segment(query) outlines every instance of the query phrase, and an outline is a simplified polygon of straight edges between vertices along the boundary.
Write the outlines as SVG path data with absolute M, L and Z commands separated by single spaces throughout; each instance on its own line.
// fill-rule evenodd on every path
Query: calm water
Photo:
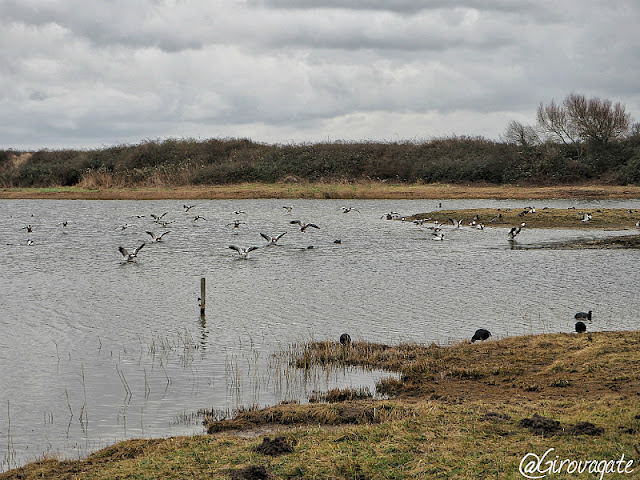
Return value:
M 4 201 L 0 201 L 0 369 L 0 450 L 0 471 L 49 453 L 73 458 L 122 439 L 203 432 L 199 420 L 187 421 L 198 408 L 232 409 L 244 405 L 266 405 L 289 399 L 305 399 L 313 390 L 364 384 L 372 387 L 379 375 L 346 372 L 316 373 L 309 378 L 292 371 L 271 354 L 299 341 L 336 339 L 345 331 L 356 341 L 439 343 L 456 342 L 470 337 L 477 327 L 486 327 L 498 338 L 523 334 L 573 331 L 575 311 L 595 311 L 590 330 L 638 329 L 639 252 L 627 250 L 589 250 L 511 249 L 504 228 L 445 230 L 445 241 L 432 241 L 429 229 L 405 222 L 380 219 L 390 210 L 406 215 L 437 209 L 439 201 L 252 200 L 248 201 Z M 600 207 L 640 208 L 640 201 L 475 201 L 443 201 L 443 208 L 543 206 L 594 210 Z M 517 246 L 533 246 L 583 236 L 596 237 L 630 232 L 592 232 L 525 230 L 517 238 Z M 272 236 L 287 231 L 277 245 L 253 251 L 245 261 L 227 246 L 264 246 L 260 231 Z M 131 250 L 146 241 L 136 263 L 124 264 L 118 245 Z M 207 279 L 207 316 L 201 320 L 198 303 L 201 276 Z M 314 223 L 321 227 L 301 233 L 291 219 Z M 162 220 L 173 221 L 165 228 L 152 222 L 151 214 L 166 213 Z M 159 234 L 169 230 L 162 243 L 153 243 L 146 230 Z M 343 215 L 340 206 L 349 206 L 359 209 Z M 197 205 L 186 214 L 183 203 Z M 227 225 L 235 220 L 244 222 L 237 228 Z M 21 227 L 33 225 L 31 234 Z

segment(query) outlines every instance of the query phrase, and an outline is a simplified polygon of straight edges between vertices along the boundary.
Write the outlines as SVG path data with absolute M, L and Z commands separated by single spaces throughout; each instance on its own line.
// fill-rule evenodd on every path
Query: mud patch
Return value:
M 560 422 L 549 418 L 543 417 L 535 413 L 531 418 L 525 418 L 520 421 L 519 426 L 527 428 L 538 435 L 542 435 L 546 437 L 555 435 L 562 432 Z
M 595 425 L 589 422 L 579 422 L 574 426 L 566 430 L 566 435 L 585 435 L 598 436 L 604 434 L 604 428 L 595 426 Z
M 258 445 L 255 449 L 256 452 L 271 456 L 278 456 L 283 455 L 294 452 L 294 444 L 290 442 L 283 436 L 278 436 L 272 439 L 268 437 L 264 437 L 262 444 Z
M 560 422 L 549 418 L 543 417 L 535 413 L 531 418 L 522 419 L 518 425 L 529 429 L 535 433 L 547 437 L 555 435 L 573 435 L 571 436 L 585 435 L 598 436 L 604 434 L 604 428 L 596 426 L 589 422 L 579 422 L 575 425 L 566 429 L 562 429 Z
M 480 421 L 487 421 L 502 422 L 511 420 L 510 416 L 506 414 L 495 412 L 487 412 L 487 413 L 479 418 Z
M 264 466 L 258 465 L 251 465 L 247 467 L 242 469 L 232 471 L 230 474 L 232 480 L 264 480 L 269 478 L 269 474 Z

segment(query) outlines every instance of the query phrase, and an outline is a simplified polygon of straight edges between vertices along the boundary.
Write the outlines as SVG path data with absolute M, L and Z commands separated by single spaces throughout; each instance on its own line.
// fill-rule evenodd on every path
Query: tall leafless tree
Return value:
M 583 95 L 571 93 L 564 100 L 562 105 L 558 105 L 552 100 L 549 105 L 540 104 L 537 111 L 537 119 L 539 128 L 554 140 L 566 143 L 577 143 L 583 141 L 591 141 L 597 144 L 606 145 L 609 141 L 627 134 L 631 126 L 631 115 L 625 112 L 625 108 L 619 101 L 614 104 L 609 100 L 604 100 L 597 97 L 588 99 Z
M 531 148 L 541 142 L 534 126 L 523 124 L 515 120 L 509 121 L 509 123 L 503 135 L 503 139 L 508 143 L 516 144 L 525 149 Z

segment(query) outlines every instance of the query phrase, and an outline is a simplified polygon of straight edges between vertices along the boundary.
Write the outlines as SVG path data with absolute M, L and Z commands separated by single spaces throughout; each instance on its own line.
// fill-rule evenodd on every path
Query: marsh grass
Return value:
M 576 460 L 618 460 L 623 453 L 626 459 L 634 459 L 635 475 L 639 469 L 640 395 L 640 331 L 624 332 L 592 332 L 588 335 L 570 334 L 550 334 L 508 338 L 473 344 L 467 341 L 446 346 L 413 344 L 383 345 L 355 342 L 347 351 L 337 342 L 305 342 L 292 349 L 292 367 L 298 359 L 306 369 L 317 363 L 333 369 L 356 364 L 399 373 L 394 398 L 382 400 L 362 399 L 334 403 L 282 404 L 262 409 L 248 408 L 225 412 L 206 412 L 210 435 L 120 442 L 78 461 L 59 461 L 49 457 L 0 475 L 0 479 L 127 478 L 161 479 L 166 478 L 230 478 L 234 471 L 253 465 L 262 465 L 272 478 L 343 478 L 378 479 L 440 478 L 459 479 L 482 478 L 513 479 L 522 478 L 517 467 L 527 453 L 541 454 L 553 447 L 553 458 Z M 276 458 L 263 455 L 254 450 L 264 437 L 277 432 L 295 446 L 293 452 Z M 520 423 L 536 414 L 560 422 L 560 431 L 550 436 L 537 435 Z M 580 434 L 582 422 L 591 422 L 601 435 Z

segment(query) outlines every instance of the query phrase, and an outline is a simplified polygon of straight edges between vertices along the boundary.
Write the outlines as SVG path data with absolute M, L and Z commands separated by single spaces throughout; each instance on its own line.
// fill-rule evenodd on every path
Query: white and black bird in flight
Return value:
M 519 227 L 512 227 L 508 233 L 508 237 L 509 239 L 513 239 L 520 233 L 521 229 L 525 227 L 527 225 L 523 222 Z
M 160 220 L 169 212 L 164 212 L 164 213 L 158 216 L 154 214 L 149 215 L 154 219 L 154 220 L 156 223 L 160 222 Z
M 146 231 L 146 233 L 150 235 L 152 238 L 154 242 L 161 242 L 163 238 L 163 236 L 171 232 L 169 231 L 167 231 L 158 236 L 156 236 L 153 232 L 149 231 Z
M 342 213 L 348 213 L 352 211 L 355 211 L 359 213 L 361 212 L 355 208 L 351 207 L 341 207 L 342 211 Z
M 185 209 L 185 213 L 188 212 L 190 212 L 188 211 L 196 206 L 197 205 L 188 205 L 184 204 L 183 207 Z
M 261 247 L 254 246 L 246 248 L 241 248 L 234 245 L 229 245 L 229 248 L 236 251 L 241 257 L 246 258 L 248 254 L 249 253 Z
M 229 226 L 233 226 L 233 228 L 239 228 L 241 224 L 242 225 L 246 225 L 246 222 L 245 222 L 238 220 L 233 220 L 235 221 L 226 225 Z
M 291 223 L 289 224 L 298 224 L 300 227 L 300 231 L 304 233 L 305 232 L 307 228 L 311 227 L 317 229 L 321 228 L 314 224 L 310 223 L 303 223 L 299 220 L 294 220 L 289 222 Z
M 284 232 L 274 237 L 268 235 L 263 233 L 259 233 L 268 243 L 268 245 L 276 245 L 279 239 L 287 233 L 288 232 Z
M 125 257 L 127 262 L 133 262 L 137 256 L 138 252 L 145 246 L 144 242 L 136 248 L 132 253 L 128 252 L 128 250 L 121 246 L 119 248 L 120 253 Z
M 283 207 L 286 211 L 286 213 L 290 214 L 293 208 L 293 206 L 283 206 L 282 209 Z

